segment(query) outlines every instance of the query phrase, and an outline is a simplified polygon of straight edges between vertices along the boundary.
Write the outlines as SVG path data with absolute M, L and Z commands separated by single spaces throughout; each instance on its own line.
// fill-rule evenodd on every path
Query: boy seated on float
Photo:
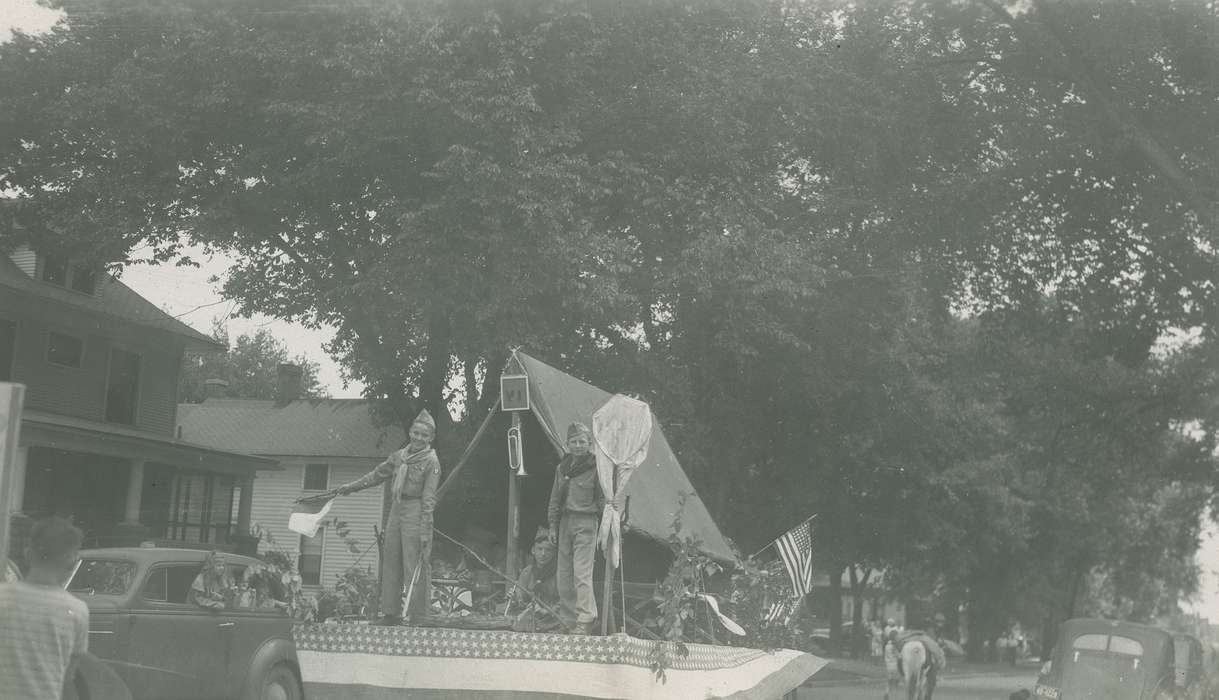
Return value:
M 531 551 L 531 561 L 521 573 L 511 595 L 507 611 L 508 616 L 514 616 L 513 630 L 524 632 L 543 632 L 557 629 L 561 623 L 554 613 L 558 609 L 559 599 L 556 576 L 557 570 L 557 549 L 550 539 L 548 528 L 538 528 Z

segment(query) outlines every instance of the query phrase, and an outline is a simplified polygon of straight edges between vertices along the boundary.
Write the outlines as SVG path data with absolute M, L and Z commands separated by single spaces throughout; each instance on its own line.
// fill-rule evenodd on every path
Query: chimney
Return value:
M 277 369 L 277 403 L 284 404 L 300 398 L 302 387 L 302 370 L 298 365 L 287 363 L 280 363 Z
M 205 398 L 225 398 L 229 384 L 226 380 L 215 378 L 209 378 L 204 381 L 205 393 Z

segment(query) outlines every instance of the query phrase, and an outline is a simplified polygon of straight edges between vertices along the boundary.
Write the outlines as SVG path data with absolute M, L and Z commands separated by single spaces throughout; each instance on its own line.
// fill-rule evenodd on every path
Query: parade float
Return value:
M 647 404 L 633 397 L 611 394 L 517 351 L 513 353 L 501 375 L 501 396 L 437 491 L 436 532 L 472 555 L 505 582 L 514 581 L 523 563 L 522 535 L 545 523 L 546 503 L 558 458 L 562 453 L 564 427 L 575 421 L 591 422 L 598 480 L 609 499 L 601 517 L 597 574 L 602 635 L 572 635 L 515 631 L 473 615 L 412 620 L 412 626 L 379 626 L 346 622 L 297 624 L 294 634 L 306 696 L 312 700 L 377 700 L 393 698 L 783 698 L 825 665 L 825 660 L 791 649 L 767 650 L 669 640 L 650 635 L 631 617 L 627 589 L 645 589 L 662 576 L 675 524 L 709 558 L 731 568 L 736 557 L 685 474 Z M 484 532 L 499 525 L 501 549 L 485 558 L 460 541 L 463 533 Z M 726 629 L 740 628 L 716 609 L 715 613 Z M 509 438 L 506 450 L 498 435 Z

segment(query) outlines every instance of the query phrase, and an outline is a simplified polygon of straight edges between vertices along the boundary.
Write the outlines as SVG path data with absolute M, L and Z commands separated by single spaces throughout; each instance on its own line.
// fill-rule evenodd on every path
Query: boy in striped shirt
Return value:
M 0 584 L 0 700 L 59 700 L 63 694 L 66 675 L 74 657 L 87 652 L 89 615 L 86 604 L 63 589 L 76 563 L 83 536 L 80 530 L 63 518 L 53 517 L 38 522 L 32 530 L 27 550 L 29 571 L 24 581 Z

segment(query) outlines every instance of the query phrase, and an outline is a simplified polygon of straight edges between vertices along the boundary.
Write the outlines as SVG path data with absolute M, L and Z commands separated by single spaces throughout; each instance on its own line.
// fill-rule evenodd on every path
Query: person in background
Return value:
M 879 658 L 883 657 L 884 635 L 882 627 L 878 619 L 873 619 L 870 624 L 869 628 L 870 650 L 870 656 L 874 658 Z
M 898 627 L 894 618 L 887 618 L 883 631 L 883 635 L 886 640 L 888 640 L 891 632 L 896 631 L 900 631 L 900 628 Z
M 3 573 L 3 577 L 0 581 L 0 583 L 11 583 L 20 581 L 22 578 L 19 568 L 15 561 L 11 559 L 7 559 L 5 570 Z
M 337 492 L 344 495 L 380 484 L 392 478 L 391 492 L 392 504 L 386 525 L 381 596 L 381 618 L 374 624 L 395 625 L 403 623 L 403 589 L 413 580 L 412 599 L 407 605 L 406 614 L 425 614 L 428 608 L 428 564 L 433 532 L 433 516 L 440 473 L 440 465 L 434 449 L 430 446 L 435 437 L 436 424 L 425 409 L 415 419 L 408 433 L 410 442 L 406 447 L 392 454 L 372 471 L 354 482 L 338 487 Z
M 510 614 L 514 615 L 513 630 L 522 632 L 549 631 L 558 627 L 560 623 L 546 608 L 538 604 L 539 600 L 547 606 L 554 608 L 560 606 L 556 578 L 557 558 L 554 544 L 550 542 L 547 528 L 539 528 L 532 547 L 532 561 L 520 574 L 509 605 Z
M 885 695 L 885 700 L 897 700 L 899 696 L 899 689 L 903 680 L 901 676 L 899 658 L 900 651 L 897 641 L 898 631 L 896 625 L 890 624 L 884 633 L 885 638 L 883 650 L 883 657 L 886 669 L 886 675 L 887 683 Z
M 27 700 L 60 700 L 65 688 L 65 680 L 74 662 L 88 650 L 89 609 L 83 601 L 63 589 L 78 560 L 83 533 L 63 518 L 53 517 L 38 522 L 33 527 L 26 551 L 28 571 L 23 581 L 0 585 L 0 697 Z
M 227 563 L 222 552 L 213 550 L 205 559 L 201 570 L 192 583 L 189 595 L 190 602 L 201 607 L 217 610 L 223 610 L 226 606 L 227 599 L 234 591 L 235 586 L 227 568 Z
M 597 474 L 595 456 L 590 452 L 592 433 L 586 425 L 577 422 L 570 425 L 567 432 L 567 453 L 556 468 L 548 509 L 548 518 L 551 542 L 557 545 L 558 556 L 556 577 L 561 606 L 562 622 L 570 634 L 591 634 L 597 617 L 597 608 L 592 580 L 600 515 L 604 501 Z

